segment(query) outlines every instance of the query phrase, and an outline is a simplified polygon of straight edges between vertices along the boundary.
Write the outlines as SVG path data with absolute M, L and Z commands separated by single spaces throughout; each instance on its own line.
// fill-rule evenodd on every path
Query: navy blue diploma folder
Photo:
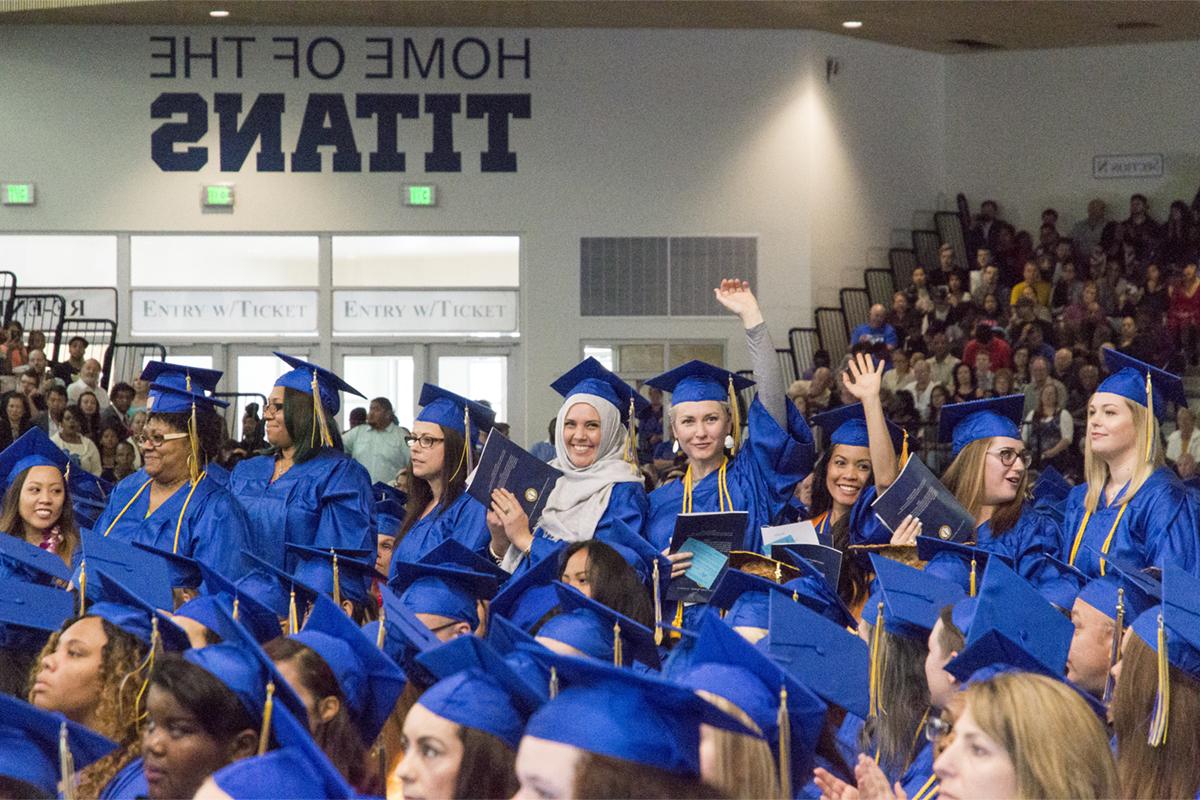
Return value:
M 491 493 L 498 488 L 505 488 L 515 495 L 528 517 L 531 531 L 536 528 L 536 524 L 551 490 L 562 473 L 541 460 L 533 456 L 506 437 L 492 429 L 488 436 L 478 464 L 466 488 L 468 494 L 487 508 L 491 505 Z
M 872 508 L 876 515 L 887 528 L 894 532 L 906 516 L 912 515 L 922 522 L 923 535 L 935 537 L 945 541 L 964 542 L 974 541 L 975 519 L 958 502 L 954 496 L 926 466 L 920 459 L 914 456 L 909 458 L 895 481 L 874 502 Z
M 671 581 L 666 594 L 667 600 L 672 602 L 705 603 L 711 595 L 711 587 L 727 561 L 731 550 L 745 550 L 747 511 L 726 512 L 682 513 L 677 516 L 670 548 L 672 554 L 682 549 L 693 553 L 693 569 Z M 699 543 L 700 547 L 693 545 L 685 547 L 691 541 Z

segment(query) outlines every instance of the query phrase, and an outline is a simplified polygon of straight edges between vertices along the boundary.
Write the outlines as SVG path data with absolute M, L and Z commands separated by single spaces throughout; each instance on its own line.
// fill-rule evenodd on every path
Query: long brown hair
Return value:
M 879 694 L 880 715 L 869 717 L 860 735 L 860 744 L 865 752 L 878 747 L 878 762 L 887 774 L 898 776 L 903 774 L 916 754 L 918 745 L 922 744 L 921 725 L 929 707 L 929 691 L 923 664 L 928 654 L 927 639 L 914 639 L 891 634 L 884 628 L 877 639 L 880 652 L 871 656 L 880 663 Z
M 139 668 L 143 667 L 148 649 L 142 642 L 106 620 L 100 619 L 107 641 L 101 652 L 100 677 L 101 683 L 100 696 L 95 716 L 101 722 L 96 732 L 116 742 L 118 749 L 88 766 L 79 775 L 78 797 L 96 797 L 119 771 L 140 755 L 140 727 L 136 709 L 136 699 L 142 685 Z M 62 634 L 85 616 L 68 619 L 49 639 L 33 663 L 26 693 L 27 699 L 32 702 L 31 690 L 43 660 L 56 650 Z
M 715 774 L 710 779 L 715 786 L 731 798 L 750 800 L 773 800 L 781 797 L 777 765 L 770 746 L 763 737 L 714 728 L 715 746 Z M 742 709 L 724 697 L 705 690 L 696 690 L 697 694 L 743 724 L 747 729 L 758 732 L 758 727 Z
M 1148 728 L 1155 704 L 1158 682 L 1157 655 L 1137 634 L 1129 635 L 1122 655 L 1120 676 L 1113 696 L 1112 717 L 1118 752 L 1117 770 L 1121 796 L 1127 798 L 1195 797 L 1200 786 L 1200 772 L 1196 768 L 1195 759 L 1200 747 L 1200 683 L 1173 665 L 1169 665 L 1170 697 L 1167 740 L 1157 748 L 1148 744 Z
M 436 499 L 438 506 L 445 510 L 464 492 L 467 472 L 464 456 L 465 436 L 456 430 L 439 425 L 443 441 L 443 463 L 440 475 L 443 487 L 442 495 Z M 410 469 L 407 474 L 405 490 L 408 496 L 404 519 L 397 537 L 397 544 L 402 541 L 409 531 L 421 518 L 429 504 L 434 500 L 432 489 L 428 481 L 414 475 Z
M 453 796 L 461 800 L 476 798 L 480 800 L 506 800 L 514 795 L 520 787 L 515 771 L 516 753 L 497 737 L 472 727 L 458 725 L 458 735 L 464 747 Z
M 1135 462 L 1133 474 L 1128 488 L 1122 497 L 1123 501 L 1129 501 L 1154 471 L 1164 463 L 1164 454 L 1159 434 L 1159 427 L 1155 416 L 1145 407 L 1126 398 L 1122 398 L 1132 415 L 1139 457 Z M 1104 460 L 1093 453 L 1090 436 L 1084 435 L 1084 474 L 1087 484 L 1084 506 L 1087 511 L 1095 512 L 1109 475 L 1108 466 Z M 1148 438 L 1150 442 L 1150 458 L 1140 457 L 1146 453 Z
M 629 800 L 656 798 L 663 800 L 702 800 L 725 797 L 720 791 L 699 779 L 654 767 L 584 751 L 577 762 L 572 796 L 578 800 L 611 800 L 621 798 Z
M 5 532 L 18 538 L 25 539 L 24 522 L 21 518 L 19 508 L 20 496 L 30 471 L 31 467 L 22 471 L 8 488 L 0 505 L 0 532 Z M 56 553 L 68 565 L 72 563 L 72 556 L 80 540 L 80 533 L 75 521 L 69 486 L 65 476 L 63 482 L 64 490 L 62 510 L 57 525 L 58 531 L 62 538 Z
M 985 493 L 985 476 L 987 451 L 997 437 L 975 440 L 966 445 L 942 475 L 942 482 L 953 493 L 960 504 L 977 519 L 984 505 Z M 998 537 L 1013 528 L 1021 517 L 1030 473 L 1026 470 L 1023 474 L 1014 499 L 1005 504 L 996 506 L 990 519 L 991 534 Z

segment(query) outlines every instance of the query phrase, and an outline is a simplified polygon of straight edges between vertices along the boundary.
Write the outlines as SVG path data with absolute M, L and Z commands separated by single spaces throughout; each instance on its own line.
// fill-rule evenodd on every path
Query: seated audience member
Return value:
M 1010 304 L 1015 306 L 1026 288 L 1033 288 L 1037 302 L 1044 307 L 1050 307 L 1051 285 L 1041 277 L 1037 261 L 1025 261 L 1023 268 L 1023 280 L 1013 287 L 1010 294 Z
M 128 431 L 129 413 L 134 398 L 135 392 L 132 386 L 125 382 L 118 382 L 109 393 L 110 405 L 101 411 L 101 424 L 115 423 L 120 425 L 123 431 Z
M 1200 459 L 1200 436 L 1195 436 L 1195 419 L 1190 407 L 1180 406 L 1176 413 L 1176 429 L 1169 434 L 1166 441 L 1165 459 L 1173 465 L 1180 476 L 1186 478 L 1196 475 L 1196 464 Z
M 927 358 L 933 379 L 938 383 L 949 386 L 952 382 L 953 370 L 960 361 L 950 352 L 949 339 L 945 329 L 936 329 L 925 334 L 930 349 Z
M 1106 205 L 1103 200 L 1093 199 L 1088 203 L 1086 217 L 1076 224 L 1070 231 L 1070 237 L 1078 254 L 1085 255 L 1090 252 L 1093 247 L 1099 245 L 1102 233 L 1108 221 Z
M 870 308 L 868 321 L 855 327 L 851 334 L 850 341 L 851 345 L 864 342 L 872 344 L 876 342 L 883 342 L 890 348 L 894 349 L 900 345 L 897 330 L 887 321 L 887 311 L 882 304 L 875 304 Z
M 78 402 L 80 395 L 86 392 L 94 393 L 102 411 L 110 405 L 110 399 L 107 392 L 99 384 L 101 365 L 96 359 L 88 359 L 80 369 L 78 379 L 68 386 L 68 397 L 71 402 Z
M 1051 376 L 1050 371 L 1050 361 L 1043 356 L 1034 356 L 1030 362 L 1030 381 L 1024 385 L 1022 390 L 1025 396 L 1023 415 L 1028 415 L 1037 405 L 1042 389 L 1048 385 L 1052 385 L 1056 390 L 1058 397 L 1058 405 L 1064 408 L 1067 402 L 1067 389 L 1062 382 Z
M 911 278 L 911 285 L 903 291 L 909 307 L 919 314 L 924 314 L 931 310 L 933 306 L 930 283 L 925 268 L 919 265 L 914 268 Z
M 962 360 L 968 364 L 975 364 L 976 353 L 981 350 L 989 355 L 991 369 L 997 369 L 1011 366 L 1012 351 L 1008 343 L 1000 336 L 996 335 L 993 329 L 985 324 L 981 324 L 976 327 L 974 337 L 964 348 Z
M 922 324 L 922 316 L 920 312 L 909 304 L 906 293 L 897 291 L 894 295 L 892 307 L 887 317 L 887 323 L 895 329 L 903 343 L 920 335 Z
M 1078 302 L 1082 294 L 1083 282 L 1078 278 L 1076 268 L 1073 262 L 1066 262 L 1061 269 L 1061 275 L 1055 281 L 1051 295 L 1050 307 L 1053 314 L 1057 316 L 1067 307 Z
M 101 474 L 102 470 L 98 448 L 94 441 L 83 433 L 84 416 L 78 405 L 68 405 L 63 409 L 58 432 L 51 436 L 52 442 L 66 453 L 87 472 L 97 476 Z
M 891 353 L 891 368 L 885 372 L 881 380 L 881 387 L 890 392 L 894 392 L 911 384 L 915 379 L 910 368 L 910 354 L 907 350 L 897 349 Z

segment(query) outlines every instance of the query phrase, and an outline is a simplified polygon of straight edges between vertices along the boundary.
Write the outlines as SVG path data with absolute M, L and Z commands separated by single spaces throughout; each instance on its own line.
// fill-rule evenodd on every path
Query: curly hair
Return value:
M 97 732 L 118 743 L 118 749 L 88 766 L 80 773 L 78 797 L 97 797 L 112 778 L 140 753 L 140 727 L 136 709 L 137 696 L 141 687 L 141 681 L 127 679 L 141 672 L 149 648 L 137 639 L 106 620 L 101 619 L 107 642 L 102 649 L 100 670 L 101 688 L 96 717 L 100 722 Z M 62 634 L 74 624 L 88 616 L 71 618 L 51 636 L 33 663 L 27 689 L 27 699 L 32 700 L 30 691 L 43 660 L 56 650 Z

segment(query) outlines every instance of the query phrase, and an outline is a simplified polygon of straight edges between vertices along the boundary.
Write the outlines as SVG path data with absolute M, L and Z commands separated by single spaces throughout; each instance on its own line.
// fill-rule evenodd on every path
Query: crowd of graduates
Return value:
M 552 384 L 564 399 L 555 421 L 551 466 L 561 473 L 547 495 L 500 485 L 482 500 L 470 484 L 494 416 L 488 407 L 427 383 L 410 433 L 411 465 L 402 488 L 376 482 L 343 451 L 335 417 L 350 386 L 322 367 L 280 354 L 290 368 L 271 390 L 263 413 L 268 451 L 225 469 L 216 463 L 223 440 L 217 372 L 153 361 L 140 378 L 150 386 L 138 470 L 111 487 L 83 470 L 39 428 L 30 429 L 0 454 L 0 797 L 135 798 L 771 798 L 1198 797 L 1200 774 L 1190 759 L 1200 744 L 1200 494 L 1164 465 L 1159 420 L 1186 401 L 1179 378 L 1113 349 L 1105 352 L 1109 374 L 1088 399 L 1082 482 L 1074 487 L 1049 468 L 1034 476 L 1022 432 L 1022 394 L 946 404 L 936 433 L 950 455 L 939 484 L 974 522 L 958 535 L 918 511 L 889 526 L 880 510 L 911 465 L 907 432 L 884 417 L 884 364 L 859 351 L 840 379 L 853 402 L 807 420 L 787 396 L 768 329 L 748 283 L 726 279 L 713 294 L 744 326 L 754 380 L 693 360 L 654 378 L 683 475 L 648 492 L 638 465 L 637 423 L 649 401 L 590 358 Z M 728 554 L 677 541 L 681 518 L 740 511 L 745 526 Z M 797 521 L 836 559 L 810 560 L 764 534 Z M 753 383 L 758 393 L 746 409 L 737 396 Z M 696 589 L 683 600 L 671 589 L 688 579 Z

